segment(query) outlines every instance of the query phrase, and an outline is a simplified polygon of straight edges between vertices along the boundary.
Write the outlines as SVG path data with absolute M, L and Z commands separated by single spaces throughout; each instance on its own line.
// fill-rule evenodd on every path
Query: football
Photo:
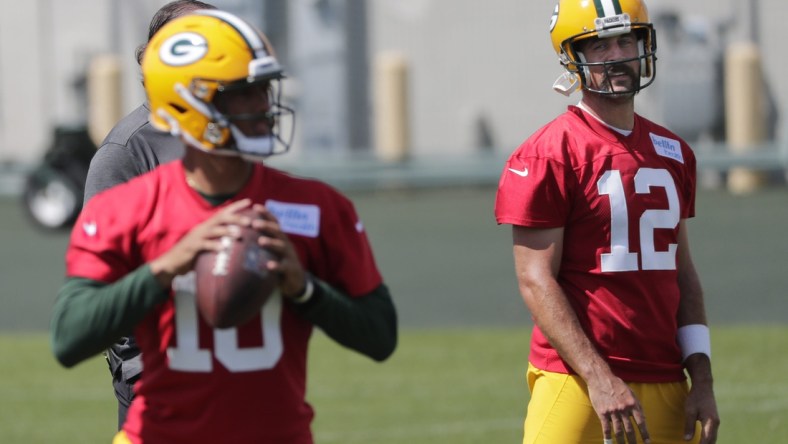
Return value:
M 234 239 L 228 236 L 221 238 L 222 248 L 218 251 L 204 252 L 198 255 L 195 266 L 195 283 L 196 303 L 203 319 L 212 327 L 221 329 L 239 326 L 247 322 L 260 312 L 262 307 L 278 286 L 278 276 L 266 269 L 266 262 L 275 258 L 274 254 L 258 245 L 259 232 L 249 227 L 241 228 L 241 239 Z

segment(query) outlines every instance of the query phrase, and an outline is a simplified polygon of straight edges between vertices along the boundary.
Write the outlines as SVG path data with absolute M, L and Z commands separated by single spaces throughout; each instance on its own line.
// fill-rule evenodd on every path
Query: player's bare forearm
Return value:
M 565 361 L 588 383 L 593 384 L 597 379 L 609 377 L 610 371 L 609 366 L 599 354 L 580 325 L 578 319 L 556 281 L 549 279 L 544 281 L 524 279 L 526 282 L 520 284 L 520 291 L 531 313 L 536 324 Z
M 515 266 L 520 292 L 536 323 L 565 361 L 585 380 L 594 380 L 596 376 L 610 372 L 609 367 L 598 353 L 579 323 L 578 319 L 556 279 L 561 257 L 563 229 L 533 229 L 515 226 L 513 232 Z
M 696 420 L 701 423 L 701 444 L 715 444 L 720 421 L 713 389 L 713 378 L 710 357 L 702 353 L 694 353 L 686 357 L 684 365 L 690 378 L 691 384 L 690 392 L 685 405 L 685 437 L 690 438 L 694 435 Z M 681 296 L 677 318 L 678 327 L 696 324 L 707 325 L 702 287 L 698 275 L 691 258 L 687 232 L 686 221 L 682 221 L 679 230 L 679 243 L 677 252 L 678 284 Z
M 678 284 L 681 297 L 680 298 L 677 321 L 679 327 L 694 324 L 707 324 L 703 294 L 701 283 L 691 257 L 686 224 L 684 220 L 680 223 L 677 253 L 677 264 Z
M 691 381 L 693 385 L 705 385 L 711 387 L 713 384 L 713 379 L 710 358 L 704 354 L 698 353 L 688 356 L 684 363 Z
M 537 325 L 563 359 L 587 384 L 591 403 L 600 420 L 605 438 L 610 439 L 614 434 L 620 440 L 625 438 L 630 442 L 635 442 L 636 430 L 630 418 L 634 419 L 637 429 L 644 440 L 648 439 L 649 435 L 640 403 L 625 382 L 613 374 L 608 364 L 598 352 L 582 327 L 565 294 L 556 279 L 561 258 L 563 229 L 532 229 L 514 226 L 513 234 L 515 265 L 520 291 Z

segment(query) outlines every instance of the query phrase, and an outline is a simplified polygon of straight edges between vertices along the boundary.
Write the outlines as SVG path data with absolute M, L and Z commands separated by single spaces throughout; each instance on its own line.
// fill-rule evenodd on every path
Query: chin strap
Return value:
M 569 96 L 580 88 L 580 84 L 577 73 L 572 73 L 567 71 L 560 75 L 554 83 L 553 86 L 553 90 L 560 93 L 565 96 Z
M 230 129 L 238 152 L 242 155 L 247 155 L 267 157 L 274 154 L 275 138 L 269 135 L 254 137 L 250 137 L 243 134 L 235 125 L 231 124 Z

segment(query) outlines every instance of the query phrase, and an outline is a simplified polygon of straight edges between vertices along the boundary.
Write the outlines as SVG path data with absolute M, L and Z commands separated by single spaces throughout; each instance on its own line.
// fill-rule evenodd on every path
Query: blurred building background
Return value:
M 478 165 L 490 178 L 498 174 L 499 161 L 531 133 L 579 99 L 579 94 L 566 99 L 550 89 L 561 70 L 548 38 L 548 22 L 555 4 L 551 1 L 497 0 L 216 0 L 211 3 L 242 16 L 266 31 L 291 75 L 285 93 L 298 110 L 294 153 L 281 161 L 307 166 L 328 158 L 342 164 L 360 160 L 443 159 Z M 165 0 L 30 0 L 26 1 L 0 0 L 0 174 L 6 178 L 0 189 L 11 194 L 18 183 L 8 179 L 41 161 L 58 127 L 90 127 L 93 140 L 100 140 L 114 121 L 144 100 L 134 49 L 146 39 L 148 22 Z M 668 126 L 690 141 L 709 165 L 725 169 L 731 165 L 726 133 L 726 103 L 731 93 L 725 87 L 725 64 L 733 47 L 749 41 L 756 50 L 751 62 L 762 82 L 746 95 L 756 98 L 755 122 L 762 126 L 751 139 L 769 155 L 748 160 L 750 165 L 782 171 L 787 120 L 779 114 L 788 102 L 788 83 L 779 81 L 788 64 L 779 35 L 783 21 L 782 0 L 651 0 L 648 4 L 658 37 L 658 79 L 636 102 L 638 111 Z M 89 77 L 116 69 L 122 74 L 109 99 L 91 97 Z M 491 168 L 474 160 L 492 158 Z

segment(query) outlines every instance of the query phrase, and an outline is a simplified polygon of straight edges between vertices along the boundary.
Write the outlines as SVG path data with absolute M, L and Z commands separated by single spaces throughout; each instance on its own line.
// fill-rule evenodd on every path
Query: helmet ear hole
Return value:
M 183 107 L 178 104 L 174 103 L 170 103 L 171 108 L 179 114 L 183 114 L 187 112 L 187 109 Z

